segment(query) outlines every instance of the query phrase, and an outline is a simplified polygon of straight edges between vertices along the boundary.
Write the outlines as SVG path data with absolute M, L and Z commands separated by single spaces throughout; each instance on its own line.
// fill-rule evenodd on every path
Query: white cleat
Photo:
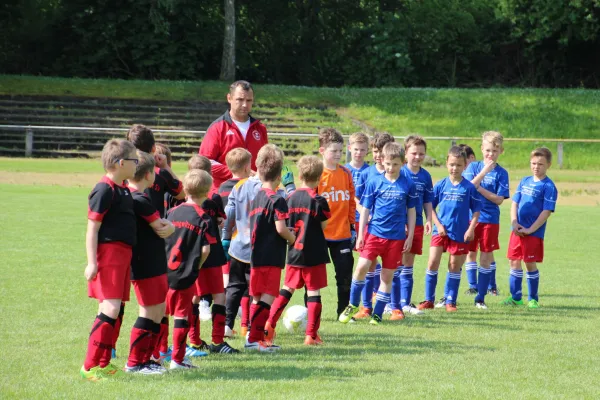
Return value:
M 420 315 L 424 315 L 424 312 L 415 307 L 415 305 L 411 303 L 412 304 L 407 305 L 402 308 L 403 313 L 406 315 L 408 314 L 420 316 Z
M 483 302 L 476 302 L 475 305 L 476 308 L 479 309 L 487 310 L 488 309 L 487 305 Z
M 212 319 L 212 315 L 210 307 L 209 302 L 205 300 L 201 300 L 199 304 L 199 308 L 200 320 L 203 321 L 211 321 Z

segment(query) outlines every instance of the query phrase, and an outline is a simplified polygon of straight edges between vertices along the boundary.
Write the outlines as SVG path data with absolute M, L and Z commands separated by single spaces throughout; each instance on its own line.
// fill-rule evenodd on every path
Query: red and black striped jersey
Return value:
M 160 216 L 149 197 L 146 193 L 130 189 L 133 199 L 133 203 L 137 224 L 137 241 L 133 249 L 131 265 L 131 280 L 137 280 L 150 278 L 167 273 L 167 266 L 165 246 L 164 240 L 158 236 L 150 225 L 153 222 L 160 219 Z
M 218 190 L 218 194 L 221 196 L 223 207 L 227 206 L 229 195 L 233 189 L 234 187 L 241 179 L 237 178 L 231 178 L 221 184 Z
M 172 222 L 175 227 L 175 231 L 172 235 L 165 239 L 167 258 L 167 272 L 169 287 L 173 289 L 180 290 L 189 288 L 196 280 L 199 272 L 203 246 L 215 243 L 215 238 L 208 233 L 212 219 L 203 211 L 201 207 L 193 203 L 184 203 L 169 212 L 167 219 Z
M 315 190 L 301 188 L 292 193 L 287 199 L 289 218 L 288 222 L 289 226 L 293 228 L 296 235 L 296 242 L 288 247 L 287 264 L 296 267 L 309 267 L 329 263 L 330 261 L 327 244 L 321 223 L 327 220 L 331 217 L 329 206 L 325 198 L 317 194 Z
M 154 206 L 158 211 L 160 216 L 164 217 L 166 213 L 164 204 L 165 198 L 165 193 L 169 193 L 174 196 L 179 195 L 183 189 L 182 182 L 172 176 L 170 172 L 165 169 L 155 167 L 155 179 L 153 185 L 146 190 L 146 192 L 150 197 Z
M 227 263 L 227 259 L 221 242 L 218 218 L 226 218 L 224 209 L 221 198 L 218 194 L 214 193 L 211 197 L 211 199 L 206 199 L 201 206 L 202 210 L 210 217 L 211 221 L 208 232 L 211 236 L 215 238 L 215 243 L 211 244 L 210 254 L 204 263 L 202 268 L 221 267 Z
M 251 240 L 252 247 L 251 262 L 251 267 L 261 267 L 266 266 L 283 268 L 285 265 L 287 242 L 278 233 L 275 226 L 275 221 L 285 221 L 288 217 L 288 209 L 287 204 L 284 198 L 276 192 L 269 189 L 262 188 L 251 202 L 249 217 L 252 229 Z
M 88 197 L 88 219 L 102 223 L 98 233 L 98 242 L 103 243 L 119 241 L 132 246 L 136 243 L 136 220 L 133 207 L 133 200 L 130 191 L 127 186 L 123 183 L 119 185 L 105 175 L 95 186 Z

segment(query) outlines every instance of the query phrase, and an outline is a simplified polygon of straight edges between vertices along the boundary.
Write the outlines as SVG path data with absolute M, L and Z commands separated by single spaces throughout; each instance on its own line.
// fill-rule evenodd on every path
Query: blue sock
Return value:
M 427 270 L 425 280 L 425 300 L 433 302 L 435 299 L 435 292 L 437 283 L 438 275 L 438 271 L 433 271 Z
M 373 284 L 374 278 L 374 272 L 367 272 L 366 278 L 365 280 L 365 284 L 362 290 L 362 303 L 364 308 L 372 309 L 373 305 L 372 304 Z
M 537 270 L 533 272 L 527 272 L 528 295 L 528 299 L 529 301 L 534 300 L 539 301 L 538 295 L 539 281 L 539 270 Z
M 376 301 L 375 306 L 373 310 L 373 315 L 377 315 L 381 318 L 386 305 L 390 302 L 391 298 L 390 293 L 386 293 L 384 292 L 378 291 L 376 297 Z
M 487 293 L 489 283 L 491 275 L 491 270 L 480 266 L 478 270 L 479 272 L 477 289 L 478 293 L 475 298 L 475 302 L 485 302 L 485 296 Z
M 447 298 L 448 296 L 448 289 L 449 281 L 450 277 L 449 274 L 447 274 L 444 288 L 444 298 Z
M 391 299 L 390 303 L 393 310 L 398 310 L 402 308 L 400 303 L 401 297 L 401 286 L 400 277 L 403 266 L 398 266 L 397 270 L 394 273 L 392 284 Z
M 448 272 L 447 285 L 447 291 L 446 304 L 456 304 L 461 277 L 461 273 L 456 273 Z
M 477 289 L 477 263 L 475 262 L 468 262 L 465 264 L 466 274 L 469 284 L 469 288 Z
M 358 307 L 358 306 L 360 302 L 361 291 L 365 285 L 365 281 L 363 280 L 352 280 L 351 288 L 350 293 L 350 304 L 356 307 Z
M 496 276 L 496 263 L 495 261 L 490 264 L 490 281 L 488 287 L 488 289 L 492 290 L 496 290 L 497 289 Z
M 377 293 L 379 289 L 380 284 L 380 280 L 381 270 L 382 269 L 381 264 L 377 263 L 375 268 L 373 284 L 373 293 Z
M 511 269 L 509 279 L 509 286 L 511 295 L 514 300 L 518 301 L 522 299 L 522 290 L 523 270 L 517 270 Z
M 400 274 L 401 298 L 401 306 L 403 307 L 411 304 L 412 293 L 414 281 L 413 276 L 413 266 L 404 266 Z

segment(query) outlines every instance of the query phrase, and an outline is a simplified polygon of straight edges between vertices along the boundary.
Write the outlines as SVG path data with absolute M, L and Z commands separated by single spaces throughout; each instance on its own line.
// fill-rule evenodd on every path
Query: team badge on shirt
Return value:
M 257 141 L 261 139 L 261 136 L 258 130 L 254 130 L 252 133 L 253 136 L 256 141 L 257 139 Z

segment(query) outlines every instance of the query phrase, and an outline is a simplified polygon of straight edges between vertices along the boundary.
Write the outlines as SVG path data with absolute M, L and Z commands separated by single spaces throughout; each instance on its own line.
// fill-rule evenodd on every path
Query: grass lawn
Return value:
M 238 356 L 210 356 L 197 362 L 199 370 L 187 373 L 173 373 L 159 378 L 128 376 L 97 384 L 82 381 L 78 375 L 84 356 L 88 335 L 97 307 L 94 301 L 87 299 L 83 270 L 86 262 L 84 240 L 89 186 L 68 185 L 68 178 L 74 172 L 100 175 L 99 163 L 80 160 L 34 160 L 0 159 L 0 176 L 8 176 L 16 172 L 56 174 L 67 182 L 63 186 L 14 184 L 0 184 L 0 205 L 4 211 L 0 216 L 0 255 L 4 263 L 0 273 L 0 341 L 0 355 L 5 361 L 0 378 L 0 398 L 98 398 L 100 391 L 105 398 L 146 398 L 150 395 L 166 398 L 284 398 L 288 399 L 391 398 L 596 398 L 600 392 L 597 339 L 595 333 L 600 325 L 600 297 L 595 283 L 600 279 L 600 272 L 590 255 L 600 222 L 600 207 L 559 206 L 549 222 L 546 243 L 546 261 L 541 268 L 540 310 L 504 308 L 498 304 L 499 298 L 488 298 L 489 311 L 480 313 L 471 306 L 471 299 L 461 294 L 467 288 L 463 279 L 458 313 L 449 315 L 437 309 L 422 317 L 410 317 L 397 323 L 387 321 L 375 328 L 363 322 L 347 326 L 334 322 L 335 280 L 330 272 L 330 286 L 324 290 L 322 336 L 327 345 L 319 348 L 304 348 L 301 337 L 279 331 L 278 342 L 284 349 L 278 354 L 242 354 Z M 497 253 L 499 290 L 505 295 L 508 291 L 508 267 L 504 256 L 508 235 L 508 204 L 502 210 L 501 250 Z M 134 299 L 127 307 L 115 364 L 122 367 L 126 358 L 130 330 L 136 315 L 136 303 Z M 426 256 L 416 261 L 414 303 L 422 300 Z M 573 174 L 560 172 L 561 179 L 597 183 L 598 175 L 593 173 Z M 202 338 L 209 339 L 210 323 L 202 323 Z M 440 273 L 437 293 L 441 296 L 445 273 Z M 229 341 L 236 348 L 243 347 L 240 338 Z M 176 171 L 183 172 L 184 164 L 176 164 Z M 291 302 L 298 305 L 301 300 L 298 294 Z

